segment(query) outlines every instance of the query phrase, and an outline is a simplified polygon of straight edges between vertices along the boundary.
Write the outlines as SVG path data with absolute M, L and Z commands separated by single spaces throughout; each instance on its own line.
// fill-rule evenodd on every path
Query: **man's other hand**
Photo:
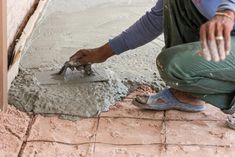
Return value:
M 212 61 L 218 62 L 224 60 L 231 50 L 231 31 L 233 30 L 234 20 L 234 14 L 233 12 L 229 10 L 224 10 L 226 11 L 221 11 L 216 14 L 213 18 L 206 23 L 201 26 L 200 31 L 200 40 L 202 51 L 198 54 L 203 57 L 207 60 L 209 61 L 214 60 Z

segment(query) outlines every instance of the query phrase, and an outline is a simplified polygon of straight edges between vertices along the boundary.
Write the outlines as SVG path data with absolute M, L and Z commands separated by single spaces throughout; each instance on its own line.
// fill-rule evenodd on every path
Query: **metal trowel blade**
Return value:
M 48 71 L 38 72 L 36 73 L 36 77 L 40 84 L 41 85 L 49 85 L 68 84 L 76 84 L 83 83 L 102 82 L 108 82 L 109 80 L 108 76 L 105 70 L 100 68 L 96 68 L 98 69 L 95 69 L 93 74 L 91 75 L 85 75 L 83 71 L 79 71 L 75 70 L 73 71 L 69 69 L 68 69 L 64 75 L 55 75 L 56 72 L 58 72 L 58 70 L 56 71 Z

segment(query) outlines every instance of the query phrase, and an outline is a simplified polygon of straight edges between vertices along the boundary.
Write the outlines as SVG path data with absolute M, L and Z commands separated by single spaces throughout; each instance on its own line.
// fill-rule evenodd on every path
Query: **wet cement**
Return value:
M 76 83 L 61 83 L 55 82 L 42 84 L 42 82 L 51 82 L 50 78 L 44 80 L 48 74 L 59 69 L 68 58 L 78 50 L 85 48 L 91 48 L 99 46 L 118 34 L 129 26 L 154 5 L 153 0 L 122 0 L 118 1 L 114 0 L 101 0 L 97 1 L 89 0 L 51 0 L 37 24 L 31 36 L 28 40 L 23 53 L 23 58 L 21 62 L 21 70 L 19 75 L 13 83 L 9 92 L 9 102 L 23 111 L 48 114 L 57 114 L 61 115 L 65 118 L 89 117 L 93 116 L 98 112 L 108 110 L 109 106 L 127 94 L 129 89 L 139 84 L 144 84 L 151 85 L 157 88 L 162 88 L 164 85 L 160 78 L 156 68 L 155 59 L 161 49 L 164 45 L 162 37 L 161 37 L 142 47 L 125 53 L 121 55 L 113 57 L 104 63 L 94 65 L 94 69 L 103 69 L 107 75 L 102 79 L 108 79 L 108 81 L 88 83 L 90 82 Z M 41 77 L 45 74 L 45 77 Z
M 10 104 L 14 105 L 19 109 L 23 111 L 30 112 L 46 114 L 56 114 L 64 116 L 68 118 L 85 117 L 91 117 L 96 115 L 100 111 L 107 111 L 109 106 L 122 97 L 126 95 L 128 90 L 127 87 L 122 84 L 121 81 L 116 78 L 112 72 L 108 72 L 110 81 L 106 82 L 86 83 L 73 83 L 53 85 L 40 85 L 40 83 L 33 72 L 29 70 L 21 70 L 19 75 L 13 83 L 9 93 L 10 100 Z

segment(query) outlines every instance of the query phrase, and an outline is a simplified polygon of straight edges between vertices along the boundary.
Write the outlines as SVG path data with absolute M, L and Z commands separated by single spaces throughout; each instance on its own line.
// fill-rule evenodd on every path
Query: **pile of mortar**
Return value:
M 118 79 L 114 75 L 111 71 L 107 72 L 109 79 L 107 82 L 101 82 L 73 83 L 56 84 L 48 85 L 41 85 L 33 72 L 29 70 L 20 70 L 20 72 L 16 79 L 13 82 L 9 92 L 9 103 L 12 104 L 22 111 L 29 112 L 44 114 L 56 114 L 61 116 L 67 119 L 83 117 L 90 117 L 94 116 L 101 111 L 107 111 L 110 105 L 114 103 L 119 100 L 127 94 L 128 88 Z

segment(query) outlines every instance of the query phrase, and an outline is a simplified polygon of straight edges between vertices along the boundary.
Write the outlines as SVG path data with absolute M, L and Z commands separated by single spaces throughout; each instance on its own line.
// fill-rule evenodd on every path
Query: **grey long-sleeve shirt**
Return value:
M 155 6 L 135 23 L 130 27 L 119 35 L 109 41 L 109 44 L 114 52 L 114 53 L 119 54 L 131 49 L 134 49 L 147 43 L 151 41 L 160 35 L 163 31 L 163 1 L 165 0 L 158 0 L 158 1 Z M 201 14 L 204 16 L 208 19 L 210 19 L 214 16 L 216 11 L 219 10 L 229 9 L 235 12 L 235 0 L 192 0 L 194 4 Z

